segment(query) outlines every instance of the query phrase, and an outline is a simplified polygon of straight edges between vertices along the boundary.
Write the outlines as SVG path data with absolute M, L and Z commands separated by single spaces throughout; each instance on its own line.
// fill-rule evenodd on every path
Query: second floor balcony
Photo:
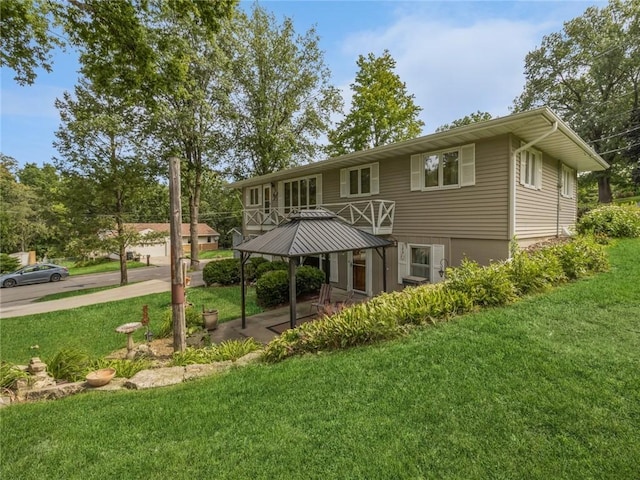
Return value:
M 395 209 L 395 202 L 384 200 L 362 200 L 342 203 L 331 203 L 315 206 L 309 208 L 322 208 L 333 213 L 346 222 L 362 230 L 375 235 L 387 235 L 393 233 L 393 228 Z M 288 214 L 302 209 L 295 207 L 274 207 L 269 209 L 259 208 L 248 208 L 244 210 L 244 223 L 246 230 L 254 232 L 262 232 L 270 230 L 283 221 Z

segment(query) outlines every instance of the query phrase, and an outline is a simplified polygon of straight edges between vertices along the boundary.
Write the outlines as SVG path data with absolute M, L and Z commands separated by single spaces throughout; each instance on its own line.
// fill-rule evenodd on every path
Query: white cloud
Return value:
M 363 31 L 349 36 L 343 44 L 343 54 L 356 58 L 360 54 L 366 55 L 369 51 L 379 55 L 387 48 L 396 62 L 396 71 L 407 86 L 408 92 L 415 95 L 417 104 L 423 108 L 421 117 L 425 122 L 425 132 L 432 132 L 437 127 L 478 110 L 490 112 L 494 116 L 507 115 L 513 100 L 522 90 L 524 83 L 523 69 L 525 55 L 537 46 L 541 39 L 541 32 L 547 25 L 528 23 L 522 20 L 496 19 L 485 19 L 466 25 L 452 23 L 419 15 L 400 17 L 385 29 L 373 31 Z

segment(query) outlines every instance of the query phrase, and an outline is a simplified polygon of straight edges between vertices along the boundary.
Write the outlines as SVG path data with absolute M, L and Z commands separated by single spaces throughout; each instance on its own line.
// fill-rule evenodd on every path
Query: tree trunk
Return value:
M 612 194 L 610 182 L 610 178 L 607 172 L 603 172 L 603 176 L 598 176 L 597 180 L 598 182 L 598 199 L 599 203 L 603 204 L 607 204 L 612 202 Z
M 121 218 L 117 217 L 116 221 L 117 225 L 118 239 L 119 254 L 120 268 L 120 285 L 123 286 L 128 284 L 128 273 L 126 259 L 126 246 L 123 223 Z
M 199 211 L 202 181 L 202 174 L 201 159 L 197 162 L 195 162 L 193 176 L 193 185 L 190 191 L 189 201 L 190 223 L 190 236 L 191 240 L 190 249 L 190 266 L 191 270 L 199 270 L 199 256 L 198 233 Z

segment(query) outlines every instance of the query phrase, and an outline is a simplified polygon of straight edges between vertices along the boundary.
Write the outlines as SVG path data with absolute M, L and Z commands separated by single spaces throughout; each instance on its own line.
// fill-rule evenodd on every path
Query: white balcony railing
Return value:
M 376 235 L 392 234 L 395 210 L 395 202 L 384 200 L 362 200 L 345 203 L 325 204 L 318 206 L 336 214 L 339 218 L 360 229 Z M 273 208 L 265 212 L 262 208 L 244 209 L 244 221 L 247 229 L 253 231 L 268 231 L 276 226 L 291 212 L 298 209 L 285 209 L 281 207 Z

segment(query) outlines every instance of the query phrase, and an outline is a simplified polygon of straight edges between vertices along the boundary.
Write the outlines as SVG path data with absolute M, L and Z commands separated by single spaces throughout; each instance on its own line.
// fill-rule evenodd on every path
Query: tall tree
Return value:
M 17 178 L 17 160 L 0 153 L 0 252 L 7 253 L 13 253 L 17 251 L 28 251 L 34 247 L 34 239 L 46 229 L 41 217 L 40 203 L 36 194 L 30 187 L 19 182 Z
M 371 148 L 419 136 L 424 123 L 417 118 L 422 109 L 414 104 L 414 95 L 408 94 L 406 85 L 394 71 L 397 63 L 386 49 L 379 58 L 370 52 L 366 57 L 360 55 L 356 63 L 359 68 L 351 88 L 354 92 L 350 111 L 346 116 L 328 136 L 330 143 L 326 150 L 329 155 L 334 156 Z
M 58 139 L 54 144 L 62 156 L 56 160 L 56 166 L 76 188 L 70 192 L 75 203 L 71 207 L 75 214 L 77 237 L 91 247 L 101 240 L 103 248 L 110 248 L 115 242 L 120 259 L 121 285 L 128 284 L 126 257 L 126 248 L 140 240 L 125 228 L 129 214 L 149 186 L 156 182 L 157 164 L 153 159 L 144 156 L 145 144 L 141 134 L 145 121 L 138 107 L 126 104 L 121 99 L 98 93 L 93 89 L 91 83 L 84 80 L 75 89 L 75 99 L 66 91 L 63 100 L 56 100 L 56 105 L 60 112 L 62 123 L 56 134 Z
M 478 122 L 489 120 L 493 117 L 489 112 L 482 112 L 478 110 L 477 112 L 474 112 L 459 119 L 455 120 L 449 124 L 445 124 L 438 127 L 435 131 L 440 132 L 446 131 L 451 129 L 472 124 Z
M 562 31 L 545 36 L 540 47 L 530 52 L 525 59 L 526 84 L 523 92 L 514 102 L 515 110 L 519 111 L 545 105 L 555 110 L 579 135 L 590 143 L 611 166 L 608 170 L 596 173 L 600 203 L 608 203 L 612 200 L 611 180 L 625 164 L 623 152 L 630 146 L 625 135 L 631 113 L 638 105 L 640 81 L 640 4 L 638 0 L 612 0 L 604 8 L 590 7 L 581 16 L 566 22 Z
M 330 73 L 325 64 L 323 54 L 318 45 L 319 39 L 313 27 L 303 35 L 296 34 L 292 20 L 285 17 L 281 24 L 273 16 L 255 3 L 250 16 L 240 13 L 227 32 L 225 47 L 231 62 L 235 87 L 231 96 L 232 122 L 231 129 L 233 145 L 228 154 L 231 171 L 235 178 L 240 179 L 269 173 L 313 160 L 322 151 L 318 138 L 329 129 L 330 115 L 341 108 L 341 100 L 338 90 L 330 85 Z
M 36 70 L 41 67 L 48 72 L 52 70 L 51 49 L 64 43 L 52 32 L 54 23 L 53 13 L 58 11 L 60 3 L 48 0 L 1 0 L 0 5 L 0 66 L 7 66 L 15 72 L 14 78 L 18 84 L 23 85 L 33 84 L 37 75 Z

